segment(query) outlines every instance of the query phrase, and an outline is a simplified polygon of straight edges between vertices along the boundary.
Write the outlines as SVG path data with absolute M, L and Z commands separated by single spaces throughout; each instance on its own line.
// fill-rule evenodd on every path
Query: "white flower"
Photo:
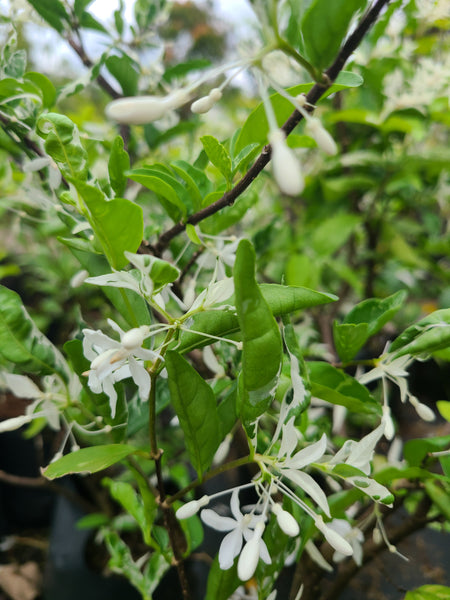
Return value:
M 219 515 L 211 509 L 203 509 L 200 515 L 204 523 L 216 530 L 229 532 L 223 539 L 219 551 L 219 564 L 221 569 L 226 570 L 232 566 L 235 558 L 240 554 L 244 539 L 247 541 L 251 540 L 254 535 L 254 531 L 260 522 L 264 530 L 262 516 L 249 513 L 243 514 L 240 509 L 239 502 L 239 490 L 235 489 L 231 496 L 230 506 L 233 517 L 227 517 Z M 271 560 L 266 546 L 259 533 L 259 528 L 257 541 L 253 543 L 257 546 L 258 560 L 260 556 L 266 564 L 270 564 Z M 247 550 L 247 554 L 251 551 Z
M 361 530 L 356 527 L 353 527 L 346 519 L 334 519 L 327 524 L 329 528 L 335 531 L 351 545 L 353 552 L 353 559 L 358 566 L 362 566 L 363 552 L 362 545 L 364 541 L 364 535 Z M 346 555 L 336 550 L 333 556 L 333 560 L 336 562 L 342 561 L 346 556 Z
M 273 465 L 279 472 L 283 478 L 285 477 L 305 491 L 317 504 L 327 516 L 330 516 L 330 511 L 325 493 L 323 491 L 315 480 L 308 474 L 301 470 L 305 467 L 319 460 L 324 454 L 326 449 L 327 439 L 326 434 L 323 434 L 320 440 L 302 449 L 292 456 L 290 455 L 297 442 L 297 438 L 290 437 L 290 448 L 283 444 L 283 438 L 278 456 Z
M 150 96 L 143 96 L 124 98 L 112 101 L 106 106 L 105 113 L 108 118 L 119 123 L 134 125 L 145 124 L 160 119 L 168 112 L 181 106 L 188 101 L 188 95 L 183 89 L 172 93 L 164 97 Z
M 35 400 L 27 406 L 25 414 L 4 421 L 0 423 L 0 432 L 15 430 L 37 418 L 45 418 L 52 429 L 56 430 L 60 430 L 60 413 L 63 408 L 66 407 L 71 398 L 76 399 L 81 391 L 81 385 L 77 377 L 73 376 L 70 380 L 67 390 L 60 379 L 55 376 L 49 376 L 42 378 L 43 391 L 28 377 L 23 375 L 3 373 L 3 376 L 6 387 L 17 397 Z
M 342 447 L 333 457 L 328 464 L 340 464 L 344 463 L 353 466 L 369 476 L 371 469 L 371 463 L 376 445 L 383 435 L 385 428 L 384 422 L 373 431 L 357 442 L 353 440 L 347 440 Z
M 84 373 L 89 376 L 88 385 L 94 393 L 105 392 L 109 397 L 112 416 L 115 416 L 117 393 L 114 388 L 114 383 L 131 376 L 139 389 L 139 393 L 142 400 L 146 400 L 149 394 L 151 381 L 150 376 L 145 367 L 143 361 L 149 360 L 153 361 L 158 357 L 157 353 L 141 347 L 149 333 L 149 329 L 146 325 L 125 332 L 113 321 L 108 318 L 108 323 L 120 336 L 121 342 L 116 341 L 104 334 L 99 330 L 95 331 L 88 329 L 84 329 L 83 351 L 85 356 L 91 361 L 90 370 Z
M 300 163 L 294 153 L 287 145 L 284 132 L 280 129 L 272 130 L 269 136 L 269 141 L 272 148 L 272 168 L 274 177 L 281 191 L 286 194 L 292 196 L 297 196 L 304 190 L 304 180 Z
M 415 409 L 419 417 L 427 421 L 433 421 L 435 416 L 432 410 L 421 402 L 413 395 L 409 392 L 407 379 L 408 375 L 406 368 L 413 360 L 410 354 L 393 359 L 388 353 L 383 359 L 379 361 L 376 367 L 358 378 L 360 383 L 365 384 L 378 379 L 381 379 L 383 383 L 387 379 L 399 386 L 401 402 L 405 403 L 407 399 Z M 385 425 L 386 429 L 385 435 L 387 439 L 392 439 L 395 433 L 389 408 L 387 404 L 386 390 L 384 387 L 384 397 L 383 416 L 382 420 Z

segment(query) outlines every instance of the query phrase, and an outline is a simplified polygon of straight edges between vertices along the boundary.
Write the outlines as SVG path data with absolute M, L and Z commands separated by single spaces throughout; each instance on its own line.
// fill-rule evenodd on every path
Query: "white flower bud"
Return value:
M 382 408 L 383 417 L 382 415 L 382 422 L 385 428 L 384 430 L 384 434 L 387 440 L 393 440 L 395 433 L 395 429 L 393 421 L 391 415 L 389 406 L 385 405 Z
M 353 554 L 353 549 L 351 545 L 340 535 L 335 531 L 329 527 L 324 523 L 323 518 L 319 515 L 315 521 L 316 527 L 321 531 L 328 542 L 332 547 L 340 553 L 346 556 L 349 556 Z
M 222 98 L 222 91 L 218 88 L 213 88 L 208 95 L 201 98 L 195 101 L 191 106 L 191 112 L 198 114 L 203 114 L 208 112 L 213 106 L 217 102 Z
M 274 177 L 281 191 L 288 195 L 295 196 L 300 194 L 304 188 L 304 181 L 300 164 L 292 150 L 287 145 L 284 134 L 281 130 L 275 130 L 270 133 L 269 138 L 272 148 L 272 165 Z
M 259 548 L 261 538 L 265 528 L 264 523 L 258 522 L 255 527 L 254 534 L 251 539 L 247 542 L 242 551 L 239 558 L 237 569 L 238 576 L 241 581 L 248 581 L 254 574 L 260 557 Z
M 319 119 L 315 117 L 310 117 L 307 121 L 305 129 L 306 129 L 307 134 L 311 136 L 316 142 L 320 149 L 330 156 L 333 156 L 337 154 L 338 150 L 337 146 L 334 140 L 327 130 L 323 126 Z
M 209 98 L 215 103 L 219 101 L 222 97 L 222 91 L 218 88 L 213 88 L 209 93 Z
M 295 537 L 299 534 L 300 530 L 299 526 L 297 522 L 293 516 L 288 512 L 282 509 L 282 507 L 278 504 L 274 504 L 272 507 L 272 511 L 276 516 L 278 524 L 281 530 L 287 535 L 291 537 Z
M 209 95 L 200 98 L 191 104 L 191 111 L 196 114 L 202 114 L 206 113 L 211 109 L 214 104 L 214 102 Z
M 410 395 L 410 402 L 414 407 L 419 417 L 424 420 L 430 422 L 435 420 L 435 415 L 433 411 L 429 407 L 422 403 L 418 401 L 416 397 Z
M 196 514 L 202 507 L 206 506 L 209 502 L 209 496 L 205 495 L 198 500 L 191 501 L 184 505 L 179 508 L 176 512 L 176 517 L 180 520 L 186 519 Z
M 141 347 L 143 342 L 145 338 L 145 333 L 146 327 L 134 328 L 124 333 L 121 339 L 122 346 L 127 350 L 130 350 Z
M 151 96 L 141 96 L 124 98 L 113 101 L 106 106 L 105 113 L 108 118 L 119 123 L 134 125 L 146 124 L 159 119 L 165 115 L 167 111 L 172 110 L 180 106 L 186 102 L 188 97 L 184 90 L 179 90 L 165 97 Z

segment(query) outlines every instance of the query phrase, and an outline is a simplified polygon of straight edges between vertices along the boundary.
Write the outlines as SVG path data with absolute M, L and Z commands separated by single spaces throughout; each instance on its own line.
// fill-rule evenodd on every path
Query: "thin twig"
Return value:
M 233 204 L 236 200 L 250 185 L 262 171 L 269 162 L 271 157 L 271 147 L 269 143 L 263 149 L 259 156 L 247 172 L 236 184 L 233 188 L 229 190 L 219 199 L 207 207 L 190 216 L 185 222 L 179 222 L 160 236 L 154 248 L 156 256 L 160 256 L 171 240 L 185 230 L 187 224 L 194 225 L 211 216 L 224 208 Z M 348 59 L 358 46 L 377 18 L 382 9 L 388 4 L 391 0 L 377 0 L 362 18 L 353 32 L 347 39 L 341 48 L 336 59 L 324 74 L 324 82 L 316 83 L 306 96 L 308 104 L 315 104 L 333 84 Z M 299 111 L 294 110 L 281 128 L 288 136 L 303 118 Z

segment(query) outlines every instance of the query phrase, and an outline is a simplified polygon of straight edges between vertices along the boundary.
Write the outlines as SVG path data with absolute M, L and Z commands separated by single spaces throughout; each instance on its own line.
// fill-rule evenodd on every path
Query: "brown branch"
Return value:
M 361 569 L 351 558 L 339 565 L 335 578 L 331 581 L 326 589 L 321 589 L 321 584 L 324 579 L 323 571 L 309 557 L 303 554 L 291 588 L 290 598 L 294 598 L 302 582 L 305 586 L 301 600 L 337 600 L 340 594 L 348 585 L 351 580 Z M 402 541 L 431 522 L 437 520 L 439 516 L 429 518 L 428 512 L 432 504 L 428 496 L 424 496 L 413 514 L 407 516 L 401 524 L 387 532 L 390 544 L 395 545 Z M 369 564 L 380 554 L 388 550 L 384 541 L 374 542 L 372 538 L 368 538 L 363 546 L 363 565 Z M 331 561 L 334 550 L 328 543 L 324 543 L 320 550 L 326 560 Z M 392 515 L 392 510 L 383 507 L 382 510 L 388 518 Z M 398 510 L 404 502 L 400 501 L 395 504 L 393 510 Z
M 207 207 L 190 216 L 185 222 L 179 222 L 160 236 L 154 248 L 156 256 L 160 256 L 172 239 L 185 230 L 187 224 L 194 225 L 211 216 L 224 208 L 233 204 L 236 200 L 251 184 L 269 162 L 271 157 L 271 147 L 269 143 L 263 149 L 259 156 L 247 172 L 236 184 L 233 188 L 229 190 L 219 199 Z M 336 59 L 324 74 L 323 81 L 315 84 L 306 97 L 308 103 L 314 105 L 333 84 L 346 62 L 359 45 L 362 40 L 377 18 L 382 10 L 391 0 L 376 0 L 372 6 L 361 19 L 358 25 L 342 46 Z M 303 118 L 299 111 L 294 110 L 281 128 L 288 136 Z
M 418 505 L 414 513 L 399 526 L 389 531 L 389 537 L 390 543 L 394 545 L 405 539 L 410 535 L 423 528 L 430 522 L 437 519 L 438 517 L 429 518 L 427 515 L 432 503 L 428 496 L 424 496 Z M 320 600 L 336 600 L 360 568 L 353 560 L 348 560 L 340 569 L 338 575 L 330 586 L 320 598 Z M 367 564 L 373 560 L 377 555 L 387 550 L 386 546 L 384 542 L 376 543 L 370 538 L 364 545 L 363 564 Z
M 77 42 L 72 36 L 68 36 L 66 39 L 69 44 L 80 58 L 83 64 L 87 68 L 91 68 L 95 65 L 88 56 L 80 39 Z M 123 95 L 116 91 L 103 76 L 99 74 L 96 79 L 100 87 L 110 96 L 114 99 L 119 99 Z
M 76 504 L 85 511 L 89 513 L 95 512 L 98 508 L 77 494 L 73 492 L 68 488 L 48 480 L 44 476 L 32 477 L 20 476 L 8 473 L 0 469 L 0 481 L 6 484 L 14 486 L 33 488 L 44 488 L 63 496 L 72 503 Z

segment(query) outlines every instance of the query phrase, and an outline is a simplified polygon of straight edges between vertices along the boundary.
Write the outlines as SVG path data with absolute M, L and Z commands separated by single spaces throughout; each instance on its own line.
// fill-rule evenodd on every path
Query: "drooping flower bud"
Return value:
M 286 194 L 292 196 L 297 196 L 304 190 L 304 179 L 302 173 L 300 164 L 292 150 L 287 146 L 284 133 L 279 129 L 271 132 L 269 136 L 269 140 L 272 147 L 272 165 L 274 177 L 281 191 Z
M 299 526 L 297 522 L 293 516 L 288 512 L 282 509 L 281 504 L 274 504 L 272 507 L 272 511 L 276 516 L 278 524 L 281 530 L 287 535 L 291 537 L 295 537 L 299 534 L 300 530 Z
M 424 420 L 430 422 L 435 420 L 435 415 L 433 411 L 429 407 L 422 403 L 418 401 L 418 399 L 414 396 L 410 396 L 410 402 L 414 407 L 419 417 Z
M 395 433 L 395 427 L 392 418 L 389 406 L 387 405 L 383 405 L 382 410 L 382 422 L 385 428 L 384 430 L 384 434 L 387 440 L 393 440 Z
M 260 521 L 255 526 L 254 534 L 244 547 L 240 555 L 237 568 L 238 576 L 241 581 L 248 581 L 253 575 L 256 569 L 260 556 L 259 548 L 263 532 L 265 527 L 264 523 Z
M 197 513 L 202 507 L 206 506 L 209 502 L 209 496 L 205 495 L 198 500 L 191 501 L 184 505 L 179 508 L 176 512 L 176 517 L 180 520 L 189 518 Z
M 307 119 L 305 128 L 306 132 L 315 140 L 320 149 L 330 156 L 333 156 L 337 154 L 338 150 L 336 143 L 328 131 L 323 126 L 320 120 L 316 117 L 311 117 Z
M 160 119 L 169 111 L 179 107 L 185 103 L 188 99 L 187 93 L 183 90 L 179 90 L 165 97 L 151 96 L 141 96 L 124 98 L 113 101 L 106 106 L 105 113 L 108 118 L 122 124 L 136 125 L 145 124 Z
M 198 99 L 191 106 L 191 112 L 198 114 L 203 114 L 208 112 L 214 105 L 217 102 L 222 98 L 222 91 L 218 88 L 213 88 L 208 95 Z
M 340 535 L 335 531 L 325 524 L 322 517 L 319 514 L 315 520 L 316 526 L 322 533 L 330 545 L 336 550 L 340 553 L 346 556 L 351 556 L 353 553 L 353 549 L 351 545 Z

